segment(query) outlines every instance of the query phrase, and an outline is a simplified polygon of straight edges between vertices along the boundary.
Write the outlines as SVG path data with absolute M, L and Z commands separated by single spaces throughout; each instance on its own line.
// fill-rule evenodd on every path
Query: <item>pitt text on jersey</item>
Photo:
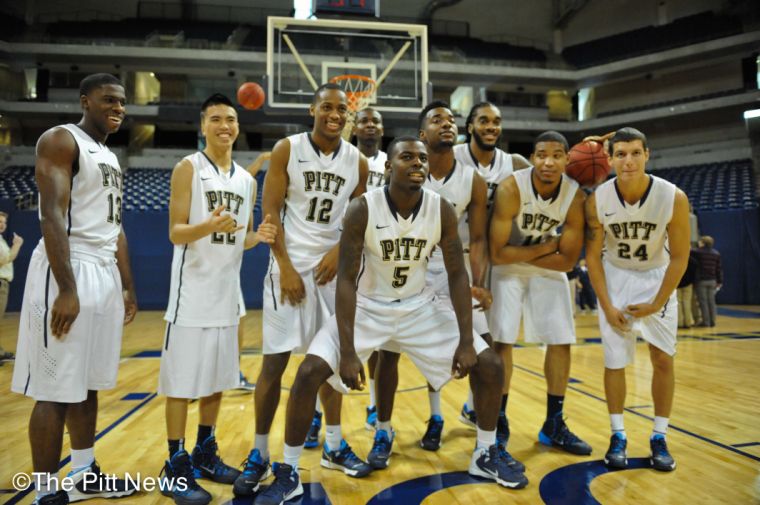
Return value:
M 314 191 L 329 192 L 337 196 L 340 190 L 345 185 L 346 179 L 333 173 L 316 171 L 304 171 L 303 174 L 306 192 Z
M 422 253 L 427 244 L 427 239 L 416 239 L 412 237 L 405 237 L 401 238 L 380 240 L 380 244 L 383 255 L 383 261 L 408 261 L 410 260 L 419 261 Z M 415 253 L 411 249 L 416 249 Z
M 540 213 L 530 214 L 526 212 L 523 216 L 521 227 L 524 230 L 535 230 L 541 232 L 547 232 L 553 230 L 556 226 L 560 224 L 560 221 Z

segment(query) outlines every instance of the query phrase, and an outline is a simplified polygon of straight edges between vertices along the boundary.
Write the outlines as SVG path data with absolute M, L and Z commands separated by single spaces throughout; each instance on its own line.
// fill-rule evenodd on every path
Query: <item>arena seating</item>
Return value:
M 742 25 L 740 20 L 727 16 L 714 14 L 710 11 L 677 19 L 671 23 L 661 26 L 651 26 L 567 47 L 562 53 L 566 61 L 579 68 L 585 68 L 622 59 L 665 50 L 741 33 Z
M 697 101 L 723 97 L 746 92 L 745 88 L 736 88 L 717 92 L 687 97 L 666 101 L 651 103 L 645 105 L 610 111 L 602 112 L 596 115 L 599 118 L 657 108 L 688 103 Z

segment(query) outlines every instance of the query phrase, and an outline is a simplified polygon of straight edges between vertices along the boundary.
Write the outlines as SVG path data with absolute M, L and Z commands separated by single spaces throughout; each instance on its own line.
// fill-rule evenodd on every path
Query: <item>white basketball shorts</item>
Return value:
M 489 311 L 489 325 L 494 342 L 513 344 L 517 341 L 521 319 L 523 320 L 525 341 L 550 345 L 574 344 L 576 339 L 569 283 L 566 275 L 561 272 L 551 272 L 544 275 L 520 275 L 498 271 L 494 269 L 491 276 L 491 289 L 493 296 L 493 303 Z
M 162 349 L 159 378 L 158 393 L 174 398 L 185 398 L 190 399 L 206 397 L 216 393 L 235 388 L 239 381 L 239 358 L 237 334 L 238 325 L 206 328 L 178 326 L 167 322 Z
M 460 340 L 458 323 L 449 302 L 433 300 L 428 292 L 417 296 L 395 302 L 380 302 L 357 295 L 357 303 L 354 328 L 354 346 L 360 360 L 365 363 L 373 351 L 379 349 L 406 353 L 430 384 L 438 391 L 452 378 L 451 372 L 454 354 Z M 348 392 L 338 375 L 340 348 L 336 317 L 332 316 L 326 325 L 318 332 L 307 353 L 323 358 L 335 373 L 328 381 L 337 391 Z M 473 331 L 475 353 L 479 354 L 488 348 L 487 343 Z
M 617 332 L 607 321 L 603 310 L 599 310 L 599 324 L 604 348 L 605 368 L 619 369 L 634 361 L 636 337 L 640 336 L 649 343 L 673 357 L 676 351 L 678 316 L 677 296 L 675 289 L 667 302 L 657 313 L 641 318 L 630 318 L 630 330 L 624 333 Z M 607 289 L 612 305 L 620 310 L 624 310 L 628 305 L 653 301 L 662 283 L 667 266 L 644 271 L 638 271 L 622 269 L 604 261 L 603 266 L 605 273 Z
M 58 294 L 58 286 L 49 265 L 44 246 L 41 242 L 33 252 L 29 266 L 22 303 L 17 350 L 11 390 L 41 401 L 80 403 L 87 398 L 88 390 L 105 390 L 115 388 L 120 355 L 124 313 L 121 279 L 114 257 L 72 248 L 70 260 L 76 282 L 80 311 L 69 332 L 59 339 L 53 336 L 50 327 L 53 304 Z
M 305 353 L 318 330 L 323 326 L 334 312 L 336 283 L 335 279 L 325 285 L 316 284 L 314 269 L 301 275 L 305 290 L 305 297 L 296 307 L 281 299 L 280 282 L 280 274 L 269 270 L 264 279 L 263 308 L 263 354 L 274 354 L 286 352 Z
M 426 283 L 434 292 L 438 299 L 449 304 L 449 306 L 453 308 L 451 301 L 448 282 L 448 276 L 446 271 L 436 272 L 428 270 L 426 276 Z M 485 311 L 474 308 L 479 303 L 476 299 L 472 298 L 472 303 L 473 309 L 472 316 L 472 322 L 474 331 L 479 335 L 484 335 L 489 333 L 489 328 Z

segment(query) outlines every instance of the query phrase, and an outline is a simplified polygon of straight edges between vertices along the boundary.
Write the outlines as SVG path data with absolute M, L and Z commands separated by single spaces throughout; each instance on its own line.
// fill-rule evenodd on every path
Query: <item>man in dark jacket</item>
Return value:
M 696 252 L 698 262 L 698 266 L 696 279 L 697 296 L 702 314 L 703 321 L 700 326 L 707 327 L 714 327 L 716 322 L 716 315 L 715 292 L 721 288 L 723 280 L 720 255 L 718 251 L 713 248 L 714 244 L 714 239 L 709 236 L 702 236 L 700 240 L 701 246 Z
M 678 310 L 678 324 L 679 328 L 689 328 L 693 326 L 695 322 L 692 310 L 692 304 L 693 284 L 694 284 L 698 267 L 698 261 L 695 249 L 692 249 L 690 255 L 687 268 L 677 288 Z

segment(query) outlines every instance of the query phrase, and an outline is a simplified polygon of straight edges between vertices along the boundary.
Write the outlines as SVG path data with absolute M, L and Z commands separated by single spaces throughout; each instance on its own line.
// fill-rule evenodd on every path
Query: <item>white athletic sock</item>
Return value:
M 467 410 L 474 410 L 474 402 L 473 393 L 471 389 L 469 389 L 468 392 L 468 396 L 466 406 L 467 406 Z
M 325 442 L 327 445 L 329 451 L 339 450 L 340 448 L 342 438 L 341 425 L 325 425 Z
M 476 449 L 487 449 L 496 443 L 496 430 L 487 431 L 477 427 L 477 436 Z
M 657 416 L 655 416 L 654 420 L 654 424 L 652 436 L 659 435 L 665 436 L 666 435 L 669 422 L 669 418 Z
M 297 470 L 301 454 L 304 448 L 304 445 L 296 446 L 289 446 L 288 444 L 284 444 L 284 450 L 283 457 L 284 463 L 291 466 Z
M 95 461 L 94 452 L 94 446 L 89 448 L 80 450 L 71 449 L 71 460 L 72 472 L 76 472 L 84 468 L 88 467 Z
M 53 494 L 57 492 L 57 482 L 58 484 L 57 474 L 43 473 L 35 475 L 36 495 L 37 501 L 45 496 Z
M 610 418 L 611 430 L 613 434 L 617 433 L 621 435 L 625 440 L 626 436 L 624 425 L 623 414 L 610 414 Z
M 375 388 L 375 383 L 374 379 L 370 378 L 368 381 L 370 400 L 369 408 L 370 407 L 371 408 L 375 407 L 376 403 Z
M 378 430 L 384 430 L 390 435 L 392 430 L 390 421 L 385 421 L 387 422 L 378 422 Z
M 270 455 L 268 445 L 268 434 L 255 434 L 254 444 L 254 448 L 258 449 L 261 455 L 264 460 L 268 459 Z
M 429 400 L 431 416 L 436 415 L 442 417 L 442 413 L 440 403 L 440 391 L 428 391 Z
M 321 414 L 323 411 L 320 399 L 319 400 L 319 396 L 318 395 L 315 404 L 315 411 Z

